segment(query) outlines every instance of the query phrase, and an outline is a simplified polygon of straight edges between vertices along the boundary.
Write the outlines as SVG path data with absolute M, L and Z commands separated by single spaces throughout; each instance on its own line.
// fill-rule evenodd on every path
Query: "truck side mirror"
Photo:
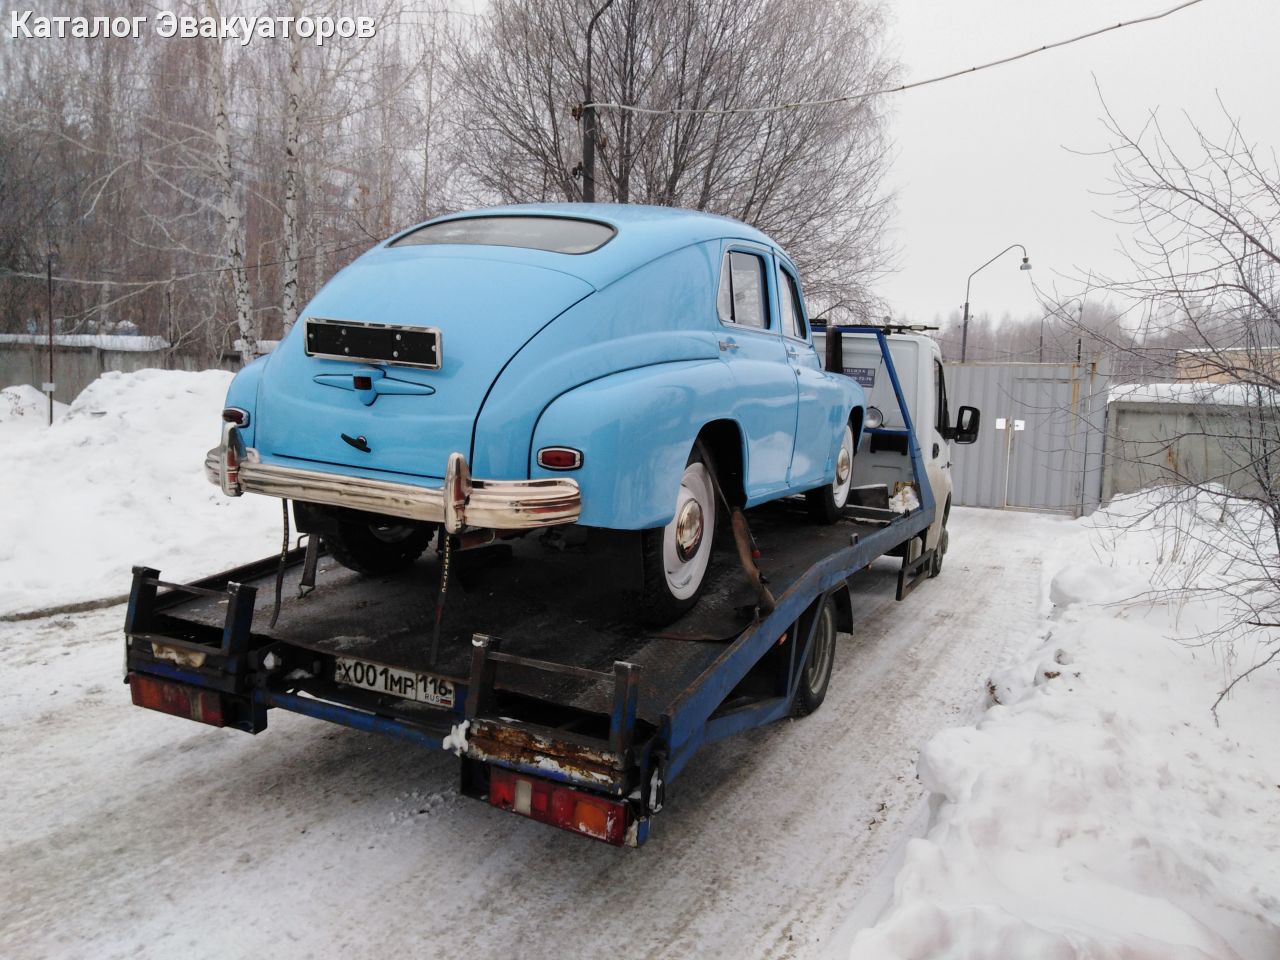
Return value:
M 973 444 L 978 438 L 980 423 L 980 412 L 977 408 L 970 406 L 960 406 L 958 413 L 955 427 L 950 438 L 956 444 Z

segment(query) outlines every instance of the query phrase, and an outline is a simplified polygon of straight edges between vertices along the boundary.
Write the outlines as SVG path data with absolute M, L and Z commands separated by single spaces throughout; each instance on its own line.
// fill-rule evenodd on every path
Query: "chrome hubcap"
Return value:
M 838 484 L 843 484 L 848 481 L 851 469 L 852 458 L 847 448 L 842 446 L 838 456 L 836 471 L 836 479 Z
M 704 464 L 695 462 L 686 465 L 672 519 L 664 529 L 662 551 L 668 590 L 675 599 L 684 600 L 694 596 L 700 587 L 710 559 L 712 534 L 715 528 L 715 500 L 710 474 Z
M 702 540 L 704 527 L 704 518 L 701 506 L 696 500 L 690 499 L 684 503 L 676 519 L 676 528 L 675 532 L 677 553 L 681 561 L 687 561 L 695 555 Z

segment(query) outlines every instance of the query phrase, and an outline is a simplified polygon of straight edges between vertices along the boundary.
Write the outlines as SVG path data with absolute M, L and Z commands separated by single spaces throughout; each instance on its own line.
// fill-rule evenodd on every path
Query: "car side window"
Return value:
M 945 436 L 945 432 L 949 424 L 949 420 L 944 369 L 941 363 L 935 359 L 936 394 L 936 404 L 935 425 L 937 430 Z
M 807 327 L 796 281 L 787 270 L 779 266 L 778 270 L 780 307 L 782 332 L 785 336 L 800 340 L 807 340 Z
M 722 322 L 765 329 L 769 326 L 766 299 L 765 264 L 763 258 L 754 254 L 731 250 L 727 255 L 722 270 L 717 303 L 719 316 Z

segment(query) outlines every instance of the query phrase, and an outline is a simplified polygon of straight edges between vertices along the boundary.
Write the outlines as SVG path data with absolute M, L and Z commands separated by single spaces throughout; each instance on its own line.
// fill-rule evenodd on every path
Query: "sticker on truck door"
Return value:
M 874 388 L 875 382 L 876 367 L 843 367 L 843 373 L 854 380 L 865 389 Z

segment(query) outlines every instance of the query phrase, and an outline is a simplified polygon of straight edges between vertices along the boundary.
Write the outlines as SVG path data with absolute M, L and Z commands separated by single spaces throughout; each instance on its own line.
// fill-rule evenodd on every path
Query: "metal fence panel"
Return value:
M 962 404 L 978 407 L 983 413 L 978 443 L 968 446 L 952 445 L 954 501 L 958 505 L 1062 511 L 1076 516 L 1092 512 L 1101 501 L 1102 458 L 1108 378 L 1096 362 L 1077 364 L 1018 364 L 972 363 L 947 365 L 949 401 L 953 412 Z
M 1159 484 L 1221 485 L 1241 496 L 1263 496 L 1258 477 L 1267 473 L 1264 459 L 1274 451 L 1280 429 L 1273 411 L 1242 406 L 1223 406 L 1208 402 L 1159 403 L 1118 400 L 1110 403 L 1103 493 L 1106 499 Z

